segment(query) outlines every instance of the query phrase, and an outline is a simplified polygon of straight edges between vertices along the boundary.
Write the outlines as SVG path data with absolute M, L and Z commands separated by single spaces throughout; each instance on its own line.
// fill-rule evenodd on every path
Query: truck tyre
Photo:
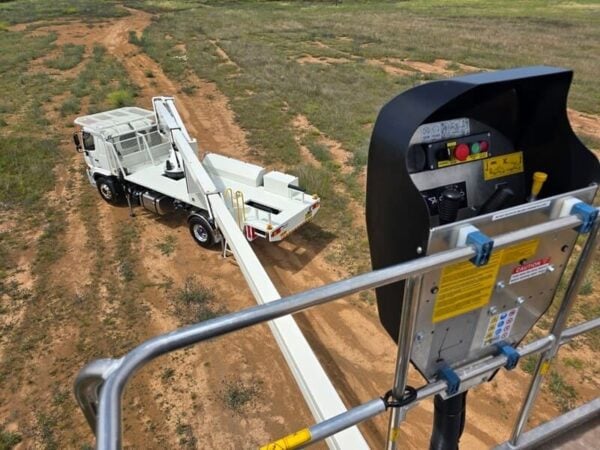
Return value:
M 192 215 L 188 220 L 189 229 L 192 237 L 196 242 L 199 245 L 205 248 L 209 248 L 213 246 L 215 242 L 214 230 L 207 219 L 201 215 Z
M 99 177 L 96 181 L 98 191 L 100 195 L 107 203 L 115 205 L 120 203 L 122 199 L 122 189 L 120 189 L 120 185 L 114 180 L 110 178 L 103 177 Z

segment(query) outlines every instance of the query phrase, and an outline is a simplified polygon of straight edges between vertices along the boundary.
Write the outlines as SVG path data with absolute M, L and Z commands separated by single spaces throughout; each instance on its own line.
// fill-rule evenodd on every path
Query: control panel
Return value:
M 525 185 L 522 152 L 517 151 L 513 142 L 507 137 L 490 126 L 470 118 L 465 117 L 421 125 L 412 136 L 406 156 L 406 165 L 412 180 L 419 190 L 427 205 L 432 222 L 439 225 L 509 207 L 525 200 Z
M 424 274 L 414 291 L 418 306 L 411 362 L 431 382 L 454 368 L 498 352 L 498 346 L 516 346 L 549 307 L 578 236 L 577 229 L 539 236 L 504 248 L 493 248 L 493 236 L 516 231 L 552 220 L 568 198 L 590 204 L 600 181 L 600 168 L 597 158 L 574 135 L 566 114 L 566 99 L 573 72 L 561 68 L 531 67 L 504 71 L 477 74 L 419 85 L 394 98 L 382 108 L 375 124 L 370 146 L 367 173 L 367 225 L 373 268 L 378 269 L 465 245 L 486 246 L 485 257 L 446 266 Z M 393 340 L 397 340 L 404 293 L 404 281 L 377 288 L 378 313 L 382 324 Z M 467 234 L 477 241 L 468 245 Z

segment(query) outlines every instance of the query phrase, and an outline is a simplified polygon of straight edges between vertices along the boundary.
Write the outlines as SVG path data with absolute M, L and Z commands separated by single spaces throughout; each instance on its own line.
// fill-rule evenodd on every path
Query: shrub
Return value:
M 129 106 L 133 105 L 134 101 L 134 96 L 132 92 L 128 90 L 124 89 L 120 89 L 115 91 L 110 92 L 107 96 L 107 100 L 110 105 L 116 108 L 120 107 Z

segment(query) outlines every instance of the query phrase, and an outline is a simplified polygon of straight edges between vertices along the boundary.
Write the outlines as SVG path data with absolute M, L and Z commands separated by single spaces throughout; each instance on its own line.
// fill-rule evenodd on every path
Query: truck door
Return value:
M 107 150 L 105 145 L 101 138 L 83 130 L 82 135 L 84 154 L 85 160 L 89 167 L 103 170 L 110 171 L 111 169 L 106 152 Z

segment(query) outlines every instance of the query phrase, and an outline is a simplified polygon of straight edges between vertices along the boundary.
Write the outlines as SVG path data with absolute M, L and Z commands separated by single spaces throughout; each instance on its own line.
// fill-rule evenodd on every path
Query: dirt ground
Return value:
M 198 440 L 197 448 L 250 448 L 313 423 L 309 412 L 268 328 L 264 325 L 165 357 L 137 376 L 125 399 L 125 442 L 132 448 L 169 448 L 182 437 L 181 425 L 185 420 Z M 182 93 L 180 85 L 166 76 L 159 65 L 128 41 L 130 30 L 139 33 L 152 22 L 150 14 L 130 9 L 131 16 L 92 25 L 71 23 L 37 27 L 33 33 L 57 32 L 59 43 L 86 44 L 88 55 L 96 42 L 101 44 L 124 65 L 133 81 L 140 86 L 141 106 L 150 107 L 152 95 L 174 95 L 189 132 L 198 139 L 201 151 L 209 150 L 250 161 L 256 158 L 250 151 L 243 131 L 236 123 L 234 114 L 215 84 L 199 79 L 192 80 L 197 89 L 191 94 Z M 142 237 L 137 244 L 145 279 L 150 286 L 140 300 L 149 311 L 140 325 L 148 337 L 174 329 L 179 324 L 155 286 L 169 279 L 177 286 L 192 274 L 213 290 L 229 312 L 254 305 L 254 300 L 234 260 L 222 259 L 219 252 L 197 248 L 190 238 L 183 218 L 160 219 L 139 210 L 133 220 L 125 208 L 115 208 L 97 200 L 100 230 L 115 230 L 127 221 L 134 220 Z M 374 307 L 352 297 L 294 316 L 347 406 L 353 406 L 383 394 L 392 383 L 396 347 L 378 323 Z M 500 373 L 494 383 L 477 388 L 469 396 L 468 425 L 462 440 L 464 449 L 488 448 L 507 438 L 529 376 L 520 370 Z M 348 275 L 326 261 L 323 248 L 295 234 L 277 245 L 259 242 L 253 246 L 282 296 L 336 280 Z M 44 395 L 51 387 L 49 372 L 52 362 L 77 351 L 71 337 L 82 332 L 75 323 L 66 328 L 49 331 L 59 345 L 28 363 L 30 378 L 37 380 L 5 394 L 8 400 L 0 410 L 0 418 L 8 423 L 8 429 L 21 429 L 33 413 L 25 399 Z M 61 279 L 65 290 L 75 293 L 88 283 L 95 266 L 87 251 L 85 225 L 74 207 L 67 213 L 66 250 L 53 276 Z M 261 396 L 249 412 L 241 415 L 225 410 L 216 394 L 231 375 L 260 385 Z M 405 448 L 426 448 L 433 404 L 426 400 L 411 411 L 399 437 Z M 69 174 L 83 170 L 80 156 L 75 154 L 60 168 L 53 201 L 76 204 L 84 191 L 93 189 L 82 180 L 68 184 Z M 72 437 L 59 448 L 78 448 L 77 440 L 93 441 L 81 414 L 71 400 L 71 427 L 60 435 Z M 386 436 L 387 416 L 381 416 L 359 427 L 373 448 L 381 448 Z M 600 136 L 599 118 L 569 111 L 575 129 Z M 98 320 L 109 316 L 114 303 L 109 300 L 110 277 L 101 281 Z M 540 398 L 534 420 L 545 420 L 557 414 L 557 407 L 546 398 Z M 31 253 L 24 252 L 19 262 L 21 285 L 31 285 Z M 176 250 L 171 256 L 162 255 L 155 246 L 168 234 L 176 237 Z M 404 61 L 411 68 L 439 73 L 447 65 L 445 61 L 432 64 Z M 42 448 L 42 436 L 26 439 L 18 448 Z M 167 383 L 159 374 L 165 363 L 177 368 Z M 110 233 L 98 237 L 108 249 L 115 245 Z M 70 129 L 64 129 L 63 144 L 70 151 Z M 418 386 L 422 383 L 417 373 L 411 373 L 411 384 Z M 313 62 L 308 55 L 301 63 L 333 63 L 323 59 Z M 80 367 L 66 367 L 72 380 Z M 97 326 L 95 339 L 102 340 L 103 326 Z M 118 356 L 118 351 L 107 349 L 101 356 Z M 310 127 L 300 116 L 297 127 Z M 149 70 L 154 74 L 151 80 L 146 75 Z

